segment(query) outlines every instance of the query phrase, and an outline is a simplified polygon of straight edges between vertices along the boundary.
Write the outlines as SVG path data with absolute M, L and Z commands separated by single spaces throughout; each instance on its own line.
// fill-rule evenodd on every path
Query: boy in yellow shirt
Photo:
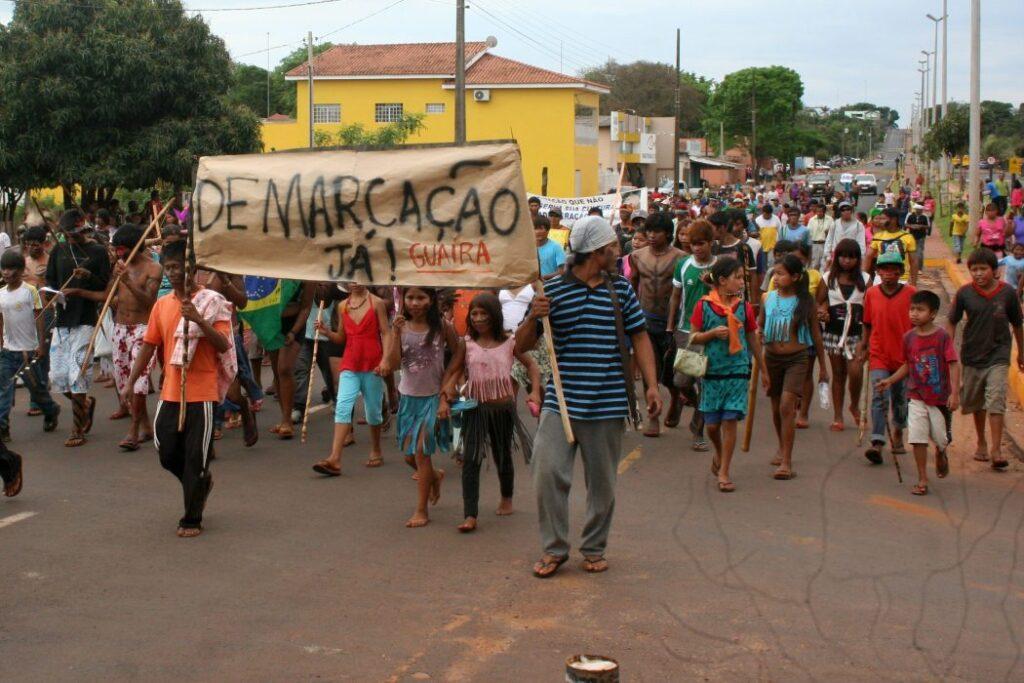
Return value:
M 965 204 L 961 202 L 957 204 L 955 212 L 951 218 L 950 227 L 950 233 L 952 240 L 952 247 L 956 257 L 956 262 L 961 264 L 961 256 L 963 249 L 963 245 L 969 224 L 969 216 L 966 212 Z

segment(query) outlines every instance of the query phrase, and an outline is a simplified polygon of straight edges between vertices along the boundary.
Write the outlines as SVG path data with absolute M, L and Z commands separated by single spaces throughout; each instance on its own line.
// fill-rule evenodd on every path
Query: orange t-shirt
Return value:
M 164 372 L 161 400 L 178 403 L 180 399 L 180 367 L 171 365 L 176 330 L 181 328 L 180 300 L 171 292 L 157 300 L 151 313 L 143 341 L 161 348 Z M 192 361 L 188 366 L 186 384 L 186 402 L 219 402 L 218 383 L 218 353 L 207 339 L 200 337 Z M 225 321 L 214 324 L 214 329 L 230 340 L 232 336 L 230 323 Z

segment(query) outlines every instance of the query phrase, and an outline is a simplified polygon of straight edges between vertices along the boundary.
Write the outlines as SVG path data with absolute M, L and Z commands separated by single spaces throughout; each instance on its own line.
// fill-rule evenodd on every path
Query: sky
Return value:
M 799 72 L 805 85 L 804 105 L 833 107 L 864 100 L 898 109 L 902 125 L 907 125 L 914 93 L 920 88 L 919 51 L 933 48 L 934 30 L 925 13 L 941 14 L 942 0 L 783 0 L 776 4 L 757 0 L 468 0 L 466 38 L 472 40 L 497 37 L 496 54 L 572 75 L 611 57 L 622 63 L 639 59 L 674 63 L 675 27 L 682 29 L 682 68 L 717 80 L 730 72 L 750 66 L 784 65 Z M 313 30 L 315 40 L 366 43 L 454 41 L 455 0 L 305 0 L 314 4 L 272 10 L 201 12 L 236 60 L 266 67 L 268 54 L 271 66 L 303 42 L 307 31 Z M 1024 61 L 1019 57 L 1020 31 L 1024 24 L 1024 0 L 982 0 L 981 98 L 1020 103 L 1024 92 Z M 969 94 L 969 0 L 950 0 L 948 91 L 949 100 L 966 100 Z M 187 0 L 184 6 L 203 10 L 292 5 L 303 0 Z M 12 3 L 0 0 L 0 22 L 9 21 Z

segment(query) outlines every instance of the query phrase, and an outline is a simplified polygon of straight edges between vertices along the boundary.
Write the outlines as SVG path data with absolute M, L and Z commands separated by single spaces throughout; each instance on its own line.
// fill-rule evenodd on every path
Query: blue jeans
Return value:
M 264 394 L 262 387 L 255 381 L 251 364 L 245 351 L 243 337 L 236 332 L 234 336 L 234 340 L 238 370 L 237 379 L 251 401 L 263 400 Z M 227 399 L 214 408 L 214 426 L 219 430 L 223 426 L 227 411 L 237 411 L 241 408 Z
M 905 381 L 901 381 L 882 392 L 875 392 L 874 388 L 877 382 L 886 379 L 894 373 L 886 370 L 872 369 L 870 373 L 871 393 L 872 391 L 871 417 L 872 423 L 870 441 L 875 442 L 886 443 L 887 439 L 886 423 L 888 419 L 890 404 L 892 412 L 892 427 L 894 431 L 905 429 L 907 425 L 908 415 L 908 403 L 905 385 Z
M 951 236 L 952 241 L 952 245 L 953 251 L 959 258 L 963 251 L 964 240 L 964 236 L 956 235 Z
M 43 411 L 45 417 L 53 417 L 59 413 L 59 409 L 51 397 L 47 388 L 47 378 L 43 370 L 42 361 L 29 366 L 34 357 L 34 352 L 19 352 L 7 350 L 0 350 L 0 426 L 9 428 L 9 417 L 14 398 L 14 379 L 21 372 L 32 401 Z

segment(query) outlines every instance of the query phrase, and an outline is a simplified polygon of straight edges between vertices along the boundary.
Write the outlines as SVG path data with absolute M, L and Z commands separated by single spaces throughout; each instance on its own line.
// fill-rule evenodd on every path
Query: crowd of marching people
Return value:
M 156 192 L 143 207 L 72 210 L 21 230 L 17 244 L 0 255 L 3 348 L 0 352 L 0 440 L 9 442 L 16 383 L 26 387 L 28 416 L 39 416 L 46 433 L 67 424 L 67 448 L 85 445 L 96 419 L 96 385 L 114 389 L 118 407 L 109 419 L 126 421 L 120 449 L 131 452 L 154 440 L 162 465 L 181 481 L 185 506 L 176 534 L 187 538 L 201 533 L 215 443 L 237 427 L 247 448 L 261 438 L 256 415 L 278 414 L 268 433 L 281 441 L 305 435 L 317 369 L 325 385 L 318 399 L 335 405 L 331 451 L 311 465 L 324 478 L 339 477 L 362 415 L 368 439 L 366 468 L 384 463 L 384 435 L 392 434 L 415 482 L 415 503 L 407 527 L 427 526 L 447 475 L 440 457 L 452 455 L 461 473 L 463 534 L 478 529 L 481 467 L 493 460 L 500 490 L 499 516 L 513 513 L 516 459 L 532 465 L 543 549 L 533 573 L 550 577 L 569 556 L 568 497 L 576 455 L 586 470 L 587 508 L 581 547 L 586 571 L 604 572 L 622 433 L 627 422 L 652 439 L 686 422 L 692 451 L 712 451 L 710 467 L 720 492 L 736 491 L 730 466 L 759 393 L 768 395 L 777 444 L 771 476 L 780 481 L 796 477 L 795 444 L 816 400 L 831 415 L 830 431 L 861 430 L 871 464 L 912 450 L 918 472 L 913 494 L 927 494 L 929 451 L 938 477 L 948 475 L 953 411 L 972 415 L 976 429 L 975 459 L 1006 468 L 1001 442 L 1011 344 L 1024 371 L 1020 276 L 1024 273 L 1024 217 L 1005 218 L 995 210 L 975 227 L 977 246 L 967 258 L 972 281 L 955 294 L 947 319 L 939 320 L 939 296 L 917 286 L 935 203 L 910 182 L 884 191 L 867 215 L 840 191 L 828 203 L 793 185 L 781 183 L 686 197 L 654 196 L 645 211 L 624 204 L 610 222 L 596 210 L 569 226 L 556 209 L 542 216 L 539 199 L 530 199 L 541 283 L 500 291 L 368 286 L 345 282 L 275 283 L 281 313 L 269 332 L 247 323 L 247 308 L 265 280 L 193 268 L 187 246 L 188 209 L 165 205 Z M 6 496 L 18 495 L 23 481 L 21 457 L 3 445 L 0 461 Z M 971 230 L 959 206 L 950 226 L 958 246 Z M 963 322 L 961 352 L 952 340 Z

